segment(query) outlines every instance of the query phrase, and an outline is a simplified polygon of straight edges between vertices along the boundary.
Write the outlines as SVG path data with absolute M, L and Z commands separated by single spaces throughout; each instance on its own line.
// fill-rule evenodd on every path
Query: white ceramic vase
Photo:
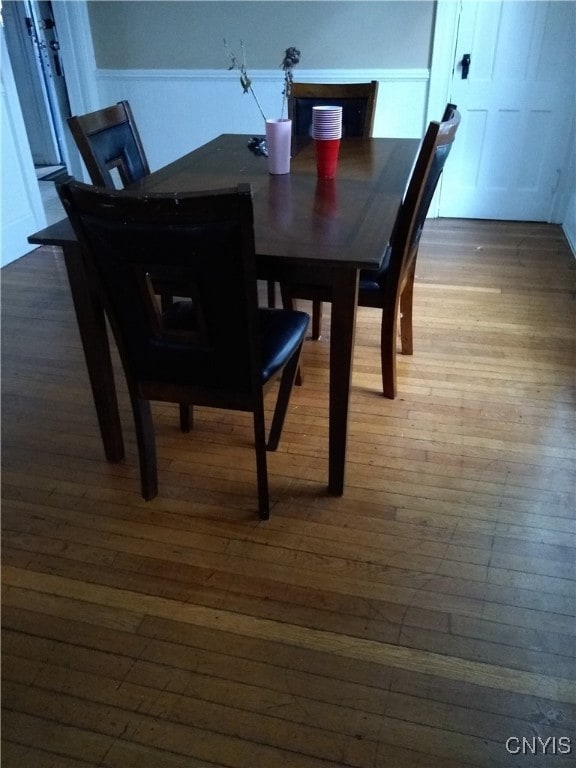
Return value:
M 269 172 L 275 175 L 288 174 L 290 171 L 291 147 L 292 123 L 291 119 L 280 119 L 274 120 L 266 119 L 266 136 L 268 152 L 268 164 Z

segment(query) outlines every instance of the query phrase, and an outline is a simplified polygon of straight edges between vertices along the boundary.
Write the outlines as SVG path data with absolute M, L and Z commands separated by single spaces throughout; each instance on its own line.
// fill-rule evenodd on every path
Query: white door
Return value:
M 2 4 L 2 16 L 5 38 L 25 124 L 29 143 L 35 165 L 40 166 L 58 165 L 62 161 L 50 113 L 48 95 L 40 66 L 37 35 L 33 32 L 32 14 L 28 0 L 4 0 Z
M 572 2 L 539 2 L 508 0 L 497 2 L 473 2 L 466 0 L 461 5 L 450 100 L 457 104 L 462 116 L 462 124 L 444 172 L 439 201 L 439 216 L 452 217 L 552 221 L 554 198 L 562 174 L 574 173 L 567 164 L 568 150 L 574 141 L 575 68 L 576 44 L 576 4 Z M 466 54 L 470 56 L 470 64 L 467 76 L 462 63 Z
M 25 127 L 3 28 L 0 24 L 0 172 L 0 267 L 5 265 L 36 247 L 28 244 L 27 237 L 47 225 Z M 96 68 L 90 32 L 88 11 L 85 0 L 76 0 L 72 3 L 62 2 L 53 4 L 53 11 L 57 21 L 62 49 L 67 66 L 67 82 L 72 105 L 77 115 L 100 107 L 95 73 Z M 70 153 L 69 171 L 78 178 L 83 178 L 83 172 L 78 152 Z
M 30 150 L 26 137 L 23 118 L 5 42 L 4 31 L 0 26 L 0 89 L 1 93 L 0 114 L 1 121 L 0 130 L 1 139 L 0 146 L 0 228 L 0 267 L 5 265 L 36 247 L 27 243 L 27 236 L 47 225 Z

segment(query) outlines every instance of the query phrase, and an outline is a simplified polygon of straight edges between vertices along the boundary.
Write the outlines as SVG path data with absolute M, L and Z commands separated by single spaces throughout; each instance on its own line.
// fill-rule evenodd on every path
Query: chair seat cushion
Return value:
M 239 360 L 222 361 L 215 359 L 211 360 L 211 350 L 202 347 L 196 348 L 184 341 L 175 343 L 159 341 L 155 344 L 152 354 L 156 370 L 162 357 L 163 369 L 170 378 L 181 384 L 198 384 L 215 386 L 220 380 L 223 385 L 244 389 L 248 382 L 247 375 L 246 356 L 242 354 Z M 266 383 L 288 360 L 305 337 L 309 320 L 308 314 L 300 311 L 260 308 L 258 312 L 261 343 L 261 370 L 262 382 Z M 191 301 L 179 301 L 170 306 L 162 315 L 164 328 L 171 331 L 195 331 L 197 322 Z
M 285 364 L 299 344 L 303 341 L 309 323 L 309 315 L 300 311 L 295 311 L 261 308 L 259 312 L 262 356 L 262 381 L 266 382 Z

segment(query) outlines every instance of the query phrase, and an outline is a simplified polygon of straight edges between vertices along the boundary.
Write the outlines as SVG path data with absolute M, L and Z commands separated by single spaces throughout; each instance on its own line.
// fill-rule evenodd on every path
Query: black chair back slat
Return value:
M 110 189 L 127 186 L 150 174 L 149 166 L 129 102 L 124 100 L 114 105 L 84 115 L 69 117 L 67 122 L 91 180 L 94 185 Z M 119 186 L 117 176 L 121 182 Z
M 312 135 L 312 110 L 314 106 L 342 106 L 342 137 L 368 137 L 372 133 L 377 95 L 377 81 L 366 83 L 330 84 L 296 83 L 292 85 L 291 95 L 289 99 L 289 116 L 293 122 L 292 130 L 294 135 L 303 137 Z

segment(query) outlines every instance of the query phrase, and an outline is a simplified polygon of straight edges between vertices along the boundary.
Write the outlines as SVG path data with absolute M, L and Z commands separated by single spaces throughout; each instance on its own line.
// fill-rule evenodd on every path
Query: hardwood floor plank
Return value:
M 46 594 L 51 594 L 96 605 L 142 615 L 153 615 L 164 618 L 177 616 L 179 621 L 207 627 L 226 629 L 253 637 L 321 650 L 329 649 L 338 656 L 369 660 L 380 664 L 418 671 L 430 671 L 454 679 L 469 682 L 477 682 L 522 693 L 536 694 L 570 703 L 576 703 L 576 689 L 567 679 L 538 673 L 526 672 L 450 657 L 428 651 L 419 651 L 405 647 L 309 629 L 305 631 L 300 627 L 238 614 L 230 611 L 220 611 L 197 606 L 183 606 L 179 602 L 91 584 L 85 586 L 79 582 L 43 574 L 38 576 L 27 571 L 6 567 L 4 571 L 4 582 L 7 587 L 13 586 Z
M 34 768 L 97 768 L 98 763 L 92 762 L 88 762 L 84 759 L 78 759 L 65 757 L 61 754 L 56 754 L 31 747 L 15 743 L 5 738 L 2 743 L 2 763 L 5 768 L 22 768 L 25 766 L 34 766 Z
M 3 734 L 9 733 L 11 740 L 25 747 L 30 746 L 63 758 L 63 762 L 67 759 L 72 758 L 77 761 L 82 761 L 87 754 L 96 764 L 100 765 L 112 743 L 111 738 L 88 729 L 80 729 L 37 716 L 13 710 L 6 703 L 3 708 Z
M 234 541 L 212 537 L 190 537 L 184 542 L 180 531 L 173 529 L 164 533 L 164 547 L 158 542 L 147 544 L 146 527 L 133 523 L 131 528 L 115 525 L 95 531 L 88 526 L 81 529 L 66 524 L 61 535 L 56 531 L 54 544 L 46 552 L 57 551 L 63 547 L 68 549 L 73 541 L 81 545 L 82 556 L 88 556 L 91 546 L 123 552 L 129 556 L 147 554 L 153 559 L 162 554 L 165 561 L 209 569 L 211 573 L 231 572 L 238 576 L 254 577 L 260 575 L 263 557 L 268 579 L 305 588 L 311 582 L 330 592 L 388 601 L 392 604 L 429 606 L 426 590 L 441 594 L 443 598 L 438 608 L 445 611 L 481 616 L 486 600 L 525 608 L 532 616 L 529 626 L 546 610 L 549 628 L 569 626 L 570 617 L 574 615 L 574 597 L 516 588 L 507 588 L 491 585 L 481 575 L 478 582 L 445 577 L 437 573 L 424 574 L 417 568 L 414 573 L 388 566 L 382 553 L 378 553 L 381 566 L 372 561 L 368 550 L 367 562 L 324 556 L 320 558 L 306 554 L 307 542 L 302 539 L 302 550 L 279 549 L 271 543 L 261 546 L 243 544 L 236 553 Z M 94 562 L 106 561 L 105 553 L 92 558 Z M 139 534 L 133 539 L 121 533 Z M 66 543 L 58 541 L 63 537 Z M 209 547 L 203 543 L 212 542 Z

